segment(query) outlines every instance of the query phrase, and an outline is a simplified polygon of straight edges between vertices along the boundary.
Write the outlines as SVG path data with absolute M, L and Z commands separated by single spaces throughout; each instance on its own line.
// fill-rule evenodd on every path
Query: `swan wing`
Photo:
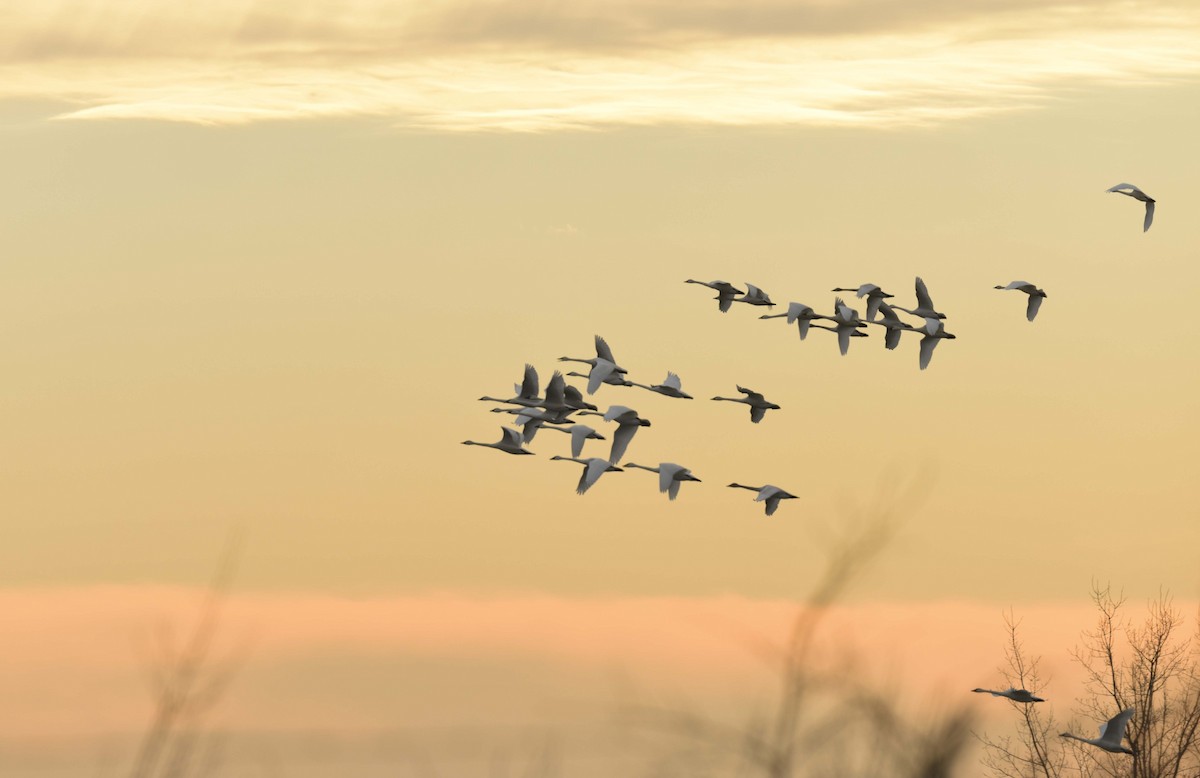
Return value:
M 682 481 L 673 479 L 670 483 L 667 492 L 670 500 L 676 500 Z
M 809 319 L 800 319 L 797 324 L 798 327 L 800 340 L 804 340 L 808 333 L 811 322 Z
M 866 312 L 866 317 L 868 321 L 873 321 L 878 313 L 881 305 L 883 301 L 883 297 L 874 296 L 868 297 Z
M 681 390 L 681 380 L 677 374 L 668 371 L 667 375 L 661 385 L 677 390 Z
M 587 391 L 589 395 L 594 394 L 599 387 L 614 371 L 616 366 L 612 361 L 602 358 L 597 358 L 596 362 L 589 373 Z
M 781 500 L 781 496 L 777 493 L 766 499 L 765 504 L 765 512 L 767 516 L 772 516 L 776 511 Z
M 762 402 L 764 399 L 763 395 L 751 389 L 737 385 L 736 388 L 739 392 L 747 396 L 747 399 L 752 402 Z
M 844 356 L 848 353 L 852 329 L 846 326 L 839 326 L 837 330 L 840 354 Z
M 1032 322 L 1036 317 L 1042 301 L 1044 299 L 1041 295 L 1031 294 L 1029 297 L 1026 314 L 1028 321 Z
M 532 399 L 538 397 L 539 383 L 538 375 L 535 368 L 532 364 L 527 363 L 525 366 L 523 379 L 519 393 L 519 397 Z
M 1133 706 L 1122 711 L 1107 722 L 1100 726 L 1100 735 L 1098 739 L 1115 746 L 1119 746 L 1125 735 L 1126 728 L 1135 711 Z
M 767 409 L 763 406 L 756 405 L 751 407 L 750 413 L 752 422 L 755 423 L 759 423 L 764 417 Z
M 613 436 L 613 440 L 610 452 L 609 462 L 614 465 L 618 464 L 625 453 L 631 440 L 640 425 L 636 424 L 620 424 Z
M 545 390 L 545 403 L 547 407 L 560 407 L 565 406 L 565 379 L 560 371 L 555 371 Z
M 751 284 L 747 283 L 746 285 L 747 289 L 744 296 L 749 299 L 757 298 L 761 298 L 763 294 L 762 290 Z
M 1146 201 L 1146 208 L 1143 231 L 1148 231 L 1153 221 L 1155 209 L 1155 201 Z
M 896 328 L 889 328 L 885 335 L 885 345 L 888 350 L 893 350 L 899 345 L 901 334 L 901 330 Z
M 918 309 L 926 309 L 931 311 L 935 309 L 925 283 L 921 277 L 916 277 L 915 282 L 915 290 L 918 303 Z
M 571 448 L 572 456 L 576 458 L 580 458 L 585 441 L 594 430 L 586 425 L 578 424 L 571 427 Z
M 930 362 L 935 348 L 940 339 L 931 335 L 927 335 L 920 341 L 920 350 L 919 365 L 921 370 L 925 370 L 928 366 Z
M 608 469 L 608 462 L 598 458 L 591 458 L 586 460 L 576 492 L 581 495 L 585 494 L 588 490 L 600 477 Z
M 501 445 L 510 446 L 520 448 L 523 442 L 523 437 L 521 432 L 515 429 L 506 427 L 502 427 L 503 436 L 500 442 Z
M 724 313 L 729 311 L 734 300 L 734 295 L 723 292 L 718 295 L 719 308 L 720 312 Z
M 672 488 L 672 484 L 677 484 L 678 482 L 675 478 L 683 468 L 677 464 L 669 463 L 661 463 L 659 467 L 659 488 L 660 492 L 666 492 Z
M 1128 183 L 1120 183 L 1106 190 L 1108 192 L 1116 192 L 1124 194 L 1130 194 L 1132 197 L 1132 192 L 1141 192 L 1140 188 Z
M 636 413 L 630 408 L 620 405 L 611 405 L 602 418 L 606 421 L 610 422 L 618 420 L 623 415 L 628 413 L 636 416 Z
M 616 361 L 609 346 L 603 337 L 595 335 L 595 348 L 599 358 L 609 361 L 615 365 Z

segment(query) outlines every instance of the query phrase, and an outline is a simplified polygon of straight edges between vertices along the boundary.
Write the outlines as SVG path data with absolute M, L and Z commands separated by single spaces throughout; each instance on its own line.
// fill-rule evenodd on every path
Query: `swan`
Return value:
M 687 279 L 685 283 L 701 284 L 718 292 L 718 295 L 715 299 L 719 301 L 719 310 L 723 313 L 728 312 L 734 299 L 735 295 L 743 294 L 743 292 L 727 282 L 719 280 L 708 282 Z
M 861 320 L 857 311 L 844 303 L 839 296 L 835 301 L 835 312 L 833 317 L 829 317 L 834 323 L 834 328 L 821 325 L 811 325 L 837 333 L 840 353 L 844 356 L 848 353 L 851 337 L 862 337 L 866 335 L 857 333 L 857 328 L 865 328 L 866 324 Z
M 578 362 L 591 365 L 594 371 L 598 361 L 603 360 L 613 365 L 612 371 L 623 374 L 628 371 L 624 368 L 619 366 L 616 361 L 609 346 L 603 337 L 595 334 L 594 341 L 597 357 L 593 359 L 575 358 L 565 356 L 560 357 L 558 361 L 569 361 Z
M 612 405 L 603 415 L 604 421 L 615 422 L 619 425 L 613 437 L 609 460 L 613 464 L 619 463 L 635 433 L 640 426 L 652 426 L 649 420 L 640 418 L 635 410 L 622 405 Z M 580 411 L 580 415 L 601 415 L 595 412 L 587 411 Z
M 919 329 L 900 320 L 892 307 L 886 303 L 881 303 L 879 311 L 882 316 L 882 320 L 870 322 L 886 328 L 885 341 L 885 347 L 889 350 L 895 349 L 899 344 L 902 331 L 915 331 Z
M 1000 691 L 978 688 L 971 690 L 976 693 L 988 693 L 996 697 L 1004 697 L 1013 701 L 1023 703 L 1030 703 L 1045 702 L 1043 698 L 1035 696 L 1025 689 L 1010 688 Z
M 1132 706 L 1123 710 L 1100 727 L 1099 736 L 1093 739 L 1087 739 L 1067 732 L 1061 733 L 1061 737 L 1074 739 L 1082 742 L 1091 744 L 1109 752 L 1136 755 L 1136 750 L 1122 745 L 1127 726 L 1135 711 Z
M 666 377 L 662 383 L 656 385 L 650 386 L 645 385 L 634 382 L 626 382 L 628 385 L 635 386 L 670 397 L 686 399 L 694 399 L 691 395 L 684 393 L 681 389 L 681 382 L 677 374 L 668 371 Z
M 770 299 L 769 295 L 754 285 L 746 283 L 747 290 L 743 296 L 735 299 L 734 301 L 753 305 L 773 307 L 774 303 Z
M 520 432 L 514 429 L 502 427 L 502 439 L 496 443 L 484 443 L 467 440 L 463 441 L 463 445 L 473 445 L 491 447 L 512 454 L 532 455 L 533 453 L 523 447 L 523 440 Z
M 920 343 L 919 365 L 921 370 L 925 370 L 928 366 L 937 343 L 942 339 L 956 339 L 955 335 L 946 332 L 944 325 L 940 320 L 931 317 L 925 319 L 925 325 L 917 330 L 925 333 Z
M 790 302 L 787 313 L 761 315 L 759 319 L 768 319 L 786 317 L 787 324 L 797 324 L 800 338 L 802 342 L 807 336 L 811 322 L 816 319 L 830 319 L 831 317 L 818 314 L 811 307 L 795 302 Z
M 727 487 L 747 489 L 758 493 L 754 501 L 765 501 L 765 512 L 767 516 L 773 515 L 778 507 L 779 503 L 782 499 L 793 499 L 798 496 L 789 493 L 773 485 L 768 484 L 761 487 L 756 487 L 743 485 L 736 483 L 731 483 Z
M 1145 203 L 1145 215 L 1144 219 L 1143 232 L 1147 231 L 1152 223 L 1154 215 L 1156 201 L 1148 196 L 1136 186 L 1126 183 L 1120 183 L 1106 190 L 1108 192 L 1115 192 L 1123 194 Z
M 598 458 L 581 459 L 573 457 L 556 456 L 551 456 L 551 460 L 570 461 L 585 465 L 576 489 L 577 494 L 583 495 L 606 472 L 622 472 L 621 468 L 615 466 L 606 460 Z
M 602 370 L 601 375 L 605 376 L 594 384 L 597 389 L 602 384 L 608 384 L 618 386 L 631 386 L 631 382 L 627 381 L 614 371 L 610 371 Z M 588 393 L 593 394 L 594 390 L 590 388 L 593 384 L 593 377 L 596 373 L 595 368 L 587 374 L 572 372 L 565 373 L 569 376 L 588 379 L 589 383 L 589 389 Z M 597 410 L 596 406 L 585 403 L 584 404 L 588 410 Z M 581 393 L 579 398 L 583 399 Z
M 879 307 L 885 298 L 892 298 L 893 295 L 885 293 L 878 285 L 868 283 L 855 288 L 836 288 L 831 291 L 838 292 L 854 292 L 858 298 L 867 297 L 866 321 L 873 321 L 879 309 Z
M 782 409 L 778 405 L 765 400 L 762 394 L 740 386 L 735 387 L 746 397 L 738 398 L 712 397 L 713 401 L 730 401 L 750 405 L 752 422 L 759 423 L 763 418 L 768 409 Z
M 668 493 L 669 500 L 675 500 L 678 495 L 680 484 L 684 481 L 691 481 L 700 482 L 701 480 L 693 475 L 689 469 L 677 464 L 665 462 L 656 467 L 648 467 L 632 463 L 628 463 L 625 467 L 641 469 L 659 474 L 659 491 Z
M 486 401 L 521 405 L 529 407 L 539 407 L 543 401 L 538 395 L 539 387 L 539 381 L 537 372 L 533 365 L 526 363 L 522 383 L 514 386 L 517 396 L 507 400 L 486 396 L 480 397 L 479 401 Z
M 585 441 L 589 439 L 602 440 L 607 440 L 604 436 L 599 434 L 595 429 L 587 425 L 578 423 L 566 428 L 560 427 L 550 427 L 547 429 L 552 429 L 556 431 L 571 435 L 571 452 L 573 457 L 580 458 Z
M 1026 314 L 1028 321 L 1032 322 L 1036 317 L 1042 300 L 1047 296 L 1044 290 L 1039 289 L 1033 284 L 1023 281 L 1014 281 L 1005 286 L 998 285 L 993 288 L 1003 290 L 1018 290 L 1024 292 L 1029 295 Z
M 915 290 L 918 304 L 916 308 L 909 309 L 894 305 L 892 307 L 918 317 L 925 318 L 945 319 L 947 317 L 935 309 L 925 284 L 920 276 L 915 278 Z
M 523 440 L 526 444 L 532 442 L 538 431 L 546 424 L 555 425 L 571 424 L 574 422 L 568 417 L 576 411 L 570 409 L 563 411 L 548 411 L 538 408 L 522 408 L 501 408 L 491 409 L 495 413 L 506 413 L 515 415 L 514 424 L 520 427 Z
M 597 406 L 593 404 L 584 401 L 582 392 L 577 388 L 568 384 L 564 389 L 564 400 L 567 406 L 573 409 L 578 410 L 588 409 L 589 410 L 597 410 Z

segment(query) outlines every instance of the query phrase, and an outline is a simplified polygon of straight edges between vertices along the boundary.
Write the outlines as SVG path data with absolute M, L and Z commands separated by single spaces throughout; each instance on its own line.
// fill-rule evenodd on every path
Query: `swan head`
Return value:
M 638 418 L 638 425 L 648 427 L 652 425 L 650 421 L 651 420 Z
M 551 460 L 561 460 L 565 459 L 564 457 L 557 455 L 550 457 Z
M 945 333 L 944 336 L 947 339 L 956 339 L 956 336 L 950 333 Z

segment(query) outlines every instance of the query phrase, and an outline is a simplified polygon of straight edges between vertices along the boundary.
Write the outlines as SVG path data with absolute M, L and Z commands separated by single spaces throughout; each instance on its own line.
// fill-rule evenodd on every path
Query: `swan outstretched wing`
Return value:
M 750 389 L 738 385 L 736 388 L 739 392 L 747 396 L 747 399 L 752 402 L 761 402 L 765 399 L 762 394 Z
M 772 516 L 776 511 L 782 498 L 777 492 L 765 500 L 765 512 L 767 516 Z
M 660 463 L 659 468 L 659 488 L 660 492 L 666 492 L 673 489 L 677 491 L 679 482 L 674 478 L 683 468 L 679 465 L 671 463 Z
M 1151 225 L 1154 217 L 1155 207 L 1155 201 L 1148 201 L 1146 204 L 1146 208 L 1143 232 L 1147 231 Z
M 915 282 L 915 290 L 919 309 L 935 310 L 930 296 L 922 277 L 916 277 Z
M 873 321 L 875 318 L 880 308 L 883 298 L 878 296 L 873 296 L 868 298 L 866 312 L 866 317 L 868 321 Z
M 840 354 L 844 356 L 848 353 L 850 342 L 851 334 L 853 330 L 847 326 L 839 326 L 837 330 Z
M 734 295 L 722 292 L 718 296 L 719 308 L 720 312 L 725 313 L 729 311 L 732 306 L 732 302 L 734 301 Z
M 610 452 L 609 462 L 614 465 L 618 464 L 625 453 L 631 440 L 638 429 L 639 425 L 635 423 L 633 424 L 620 424 L 613 436 L 613 440 Z
M 548 407 L 560 407 L 565 406 L 565 380 L 561 371 L 555 371 L 545 390 L 545 405 Z
M 571 448 L 572 456 L 576 458 L 580 458 L 585 441 L 594 431 L 592 428 L 578 423 L 571 428 Z
M 599 358 L 609 361 L 615 365 L 616 361 L 609 346 L 603 337 L 595 335 L 595 348 Z
M 1120 183 L 1106 190 L 1108 192 L 1116 192 L 1132 196 L 1133 191 L 1134 192 L 1142 193 L 1138 187 L 1128 183 Z
M 588 490 L 601 476 L 607 469 L 610 463 L 598 458 L 592 458 L 587 460 L 577 487 L 577 493 L 581 495 L 586 493 Z
M 499 444 L 521 448 L 523 441 L 523 437 L 521 432 L 515 429 L 506 427 L 502 427 L 503 436 Z
M 667 492 L 670 500 L 675 500 L 678 495 L 681 483 L 679 480 L 672 479 L 669 485 Z
M 678 375 L 672 372 L 668 372 L 666 377 L 662 383 L 662 385 L 676 390 L 681 390 L 681 381 Z
M 759 423 L 764 417 L 767 409 L 763 406 L 756 406 L 751 407 L 750 413 L 752 422 L 755 423 Z
M 1030 294 L 1027 307 L 1027 320 L 1032 322 L 1036 317 L 1041 303 L 1044 298 L 1040 295 L 1034 294 Z
M 897 328 L 888 328 L 885 337 L 885 345 L 888 350 L 893 350 L 899 345 L 902 330 Z
M 1107 722 L 1101 725 L 1099 739 L 1111 744 L 1119 746 L 1125 735 L 1126 728 L 1135 711 L 1133 706 L 1122 711 Z
M 636 412 L 632 409 L 625 406 L 617 405 L 611 405 L 603 416 L 604 420 L 609 422 L 616 421 L 622 416 L 628 413 L 629 414 L 636 416 Z
M 535 368 L 532 364 L 527 363 L 525 366 L 523 379 L 518 396 L 525 398 L 536 398 L 538 394 L 539 382 L 538 375 Z
M 921 370 L 925 370 L 928 366 L 931 360 L 933 352 L 937 345 L 940 339 L 931 335 L 927 335 L 920 341 L 920 350 L 919 365 Z
M 615 363 L 607 359 L 601 358 L 597 358 L 596 362 L 589 373 L 587 391 L 589 395 L 594 394 L 599 387 L 615 370 Z
M 802 319 L 797 323 L 800 339 L 803 341 L 807 336 L 811 323 L 810 319 Z

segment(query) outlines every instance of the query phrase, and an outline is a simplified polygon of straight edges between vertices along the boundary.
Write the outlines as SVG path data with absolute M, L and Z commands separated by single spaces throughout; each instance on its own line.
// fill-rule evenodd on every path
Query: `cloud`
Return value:
M 704 0 L 694 3 L 630 0 L 524 3 L 497 0 L 351 1 L 217 0 L 202 4 L 150 4 L 128 0 L 50 6 L 40 0 L 13 0 L 0 15 L 0 97 L 56 99 L 79 106 L 62 114 L 71 119 L 157 119 L 217 124 L 354 115 L 384 116 L 401 126 L 451 130 L 535 131 L 654 124 L 898 126 L 953 120 L 1036 106 L 1066 88 L 1089 83 L 1147 82 L 1194 75 L 1200 70 L 1200 7 L 1183 3 L 1137 4 L 1113 0 L 1060 3 L 932 0 L 907 4 L 887 1 Z

